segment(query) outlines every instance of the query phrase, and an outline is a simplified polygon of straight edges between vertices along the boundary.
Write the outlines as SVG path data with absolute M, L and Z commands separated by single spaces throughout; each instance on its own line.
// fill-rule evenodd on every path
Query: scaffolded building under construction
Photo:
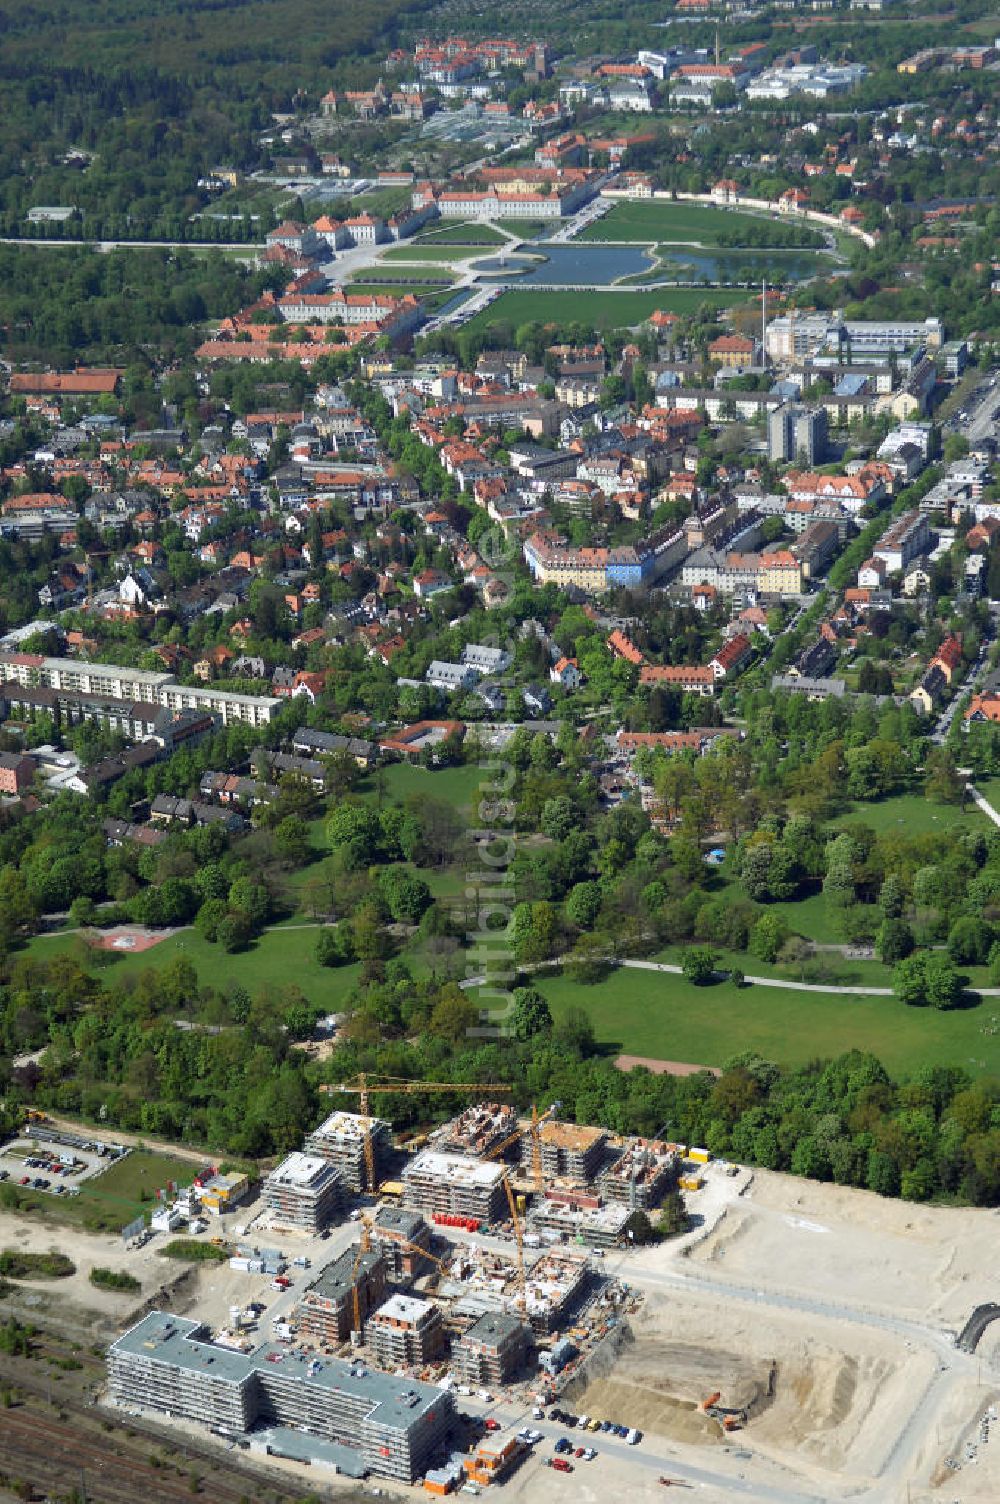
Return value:
M 503 1182 L 504 1171 L 498 1164 L 478 1161 L 465 1156 L 426 1150 L 419 1153 L 403 1171 L 404 1207 L 420 1211 L 427 1216 L 455 1216 L 472 1219 L 487 1224 L 502 1220 L 507 1216 L 507 1202 Z
M 551 1119 L 539 1124 L 536 1131 L 540 1148 L 542 1173 L 547 1180 L 569 1179 L 579 1183 L 592 1181 L 598 1174 L 606 1156 L 607 1134 L 603 1129 Z M 525 1166 L 531 1166 L 533 1133 L 525 1133 L 521 1140 L 521 1159 Z
M 320 1157 L 332 1164 L 340 1171 L 344 1185 L 357 1193 L 366 1188 L 365 1139 L 369 1134 L 377 1181 L 381 1180 L 392 1150 L 391 1126 L 385 1120 L 339 1110 L 334 1112 L 309 1134 L 305 1142 L 306 1153 Z
M 304 1293 L 291 1316 L 300 1334 L 309 1337 L 318 1347 L 333 1348 L 347 1339 L 354 1326 L 356 1289 L 361 1323 L 384 1301 L 386 1290 L 386 1267 L 381 1254 L 374 1250 L 357 1255 L 355 1248 L 349 1248 L 341 1256 L 326 1267 Z

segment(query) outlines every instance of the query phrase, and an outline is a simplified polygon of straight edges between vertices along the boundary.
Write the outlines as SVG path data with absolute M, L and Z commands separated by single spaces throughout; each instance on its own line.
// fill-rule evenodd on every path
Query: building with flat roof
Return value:
M 320 1232 L 337 1215 L 343 1201 L 343 1183 L 339 1170 L 321 1157 L 294 1151 L 265 1179 L 262 1192 L 265 1205 L 272 1217 L 289 1227 L 308 1232 Z
M 474 1386 L 497 1386 L 511 1382 L 524 1366 L 531 1343 L 531 1330 L 518 1316 L 502 1312 L 487 1312 L 474 1321 L 454 1343 L 452 1351 L 452 1367 L 461 1381 Z
M 109 1399 L 116 1404 L 160 1412 L 178 1419 L 246 1434 L 256 1425 L 290 1427 L 350 1449 L 370 1472 L 409 1484 L 422 1475 L 442 1450 L 454 1423 L 454 1398 L 436 1387 L 378 1372 L 361 1363 L 311 1358 L 268 1343 L 247 1354 L 213 1344 L 207 1326 L 197 1321 L 154 1310 L 115 1341 L 107 1353 Z
M 381 1367 L 392 1369 L 408 1366 L 423 1366 L 441 1357 L 446 1344 L 441 1310 L 433 1302 L 404 1294 L 393 1294 L 368 1320 L 365 1335 L 366 1344 L 371 1348 L 374 1361 Z
M 381 1253 L 385 1261 L 387 1279 L 394 1283 L 410 1282 L 429 1271 L 430 1263 L 420 1250 L 431 1251 L 432 1231 L 422 1214 L 400 1207 L 383 1205 L 378 1209 L 370 1235 L 372 1247 Z
M 329 1115 L 306 1139 L 305 1148 L 308 1153 L 319 1156 L 335 1166 L 340 1172 L 345 1186 L 354 1192 L 378 1188 L 366 1186 L 365 1135 L 370 1135 L 377 1184 L 381 1179 L 392 1150 L 392 1137 L 389 1122 L 376 1118 L 339 1110 Z
M 426 1216 L 451 1215 L 470 1218 L 487 1224 L 504 1219 L 507 1213 L 506 1195 L 503 1184 L 503 1167 L 493 1163 L 486 1163 L 458 1154 L 424 1150 L 407 1165 L 403 1172 L 405 1208 L 422 1211 Z
M 386 1290 L 386 1266 L 381 1253 L 373 1249 L 359 1255 L 353 1246 L 324 1268 L 306 1290 L 292 1314 L 292 1320 L 299 1332 L 321 1347 L 332 1348 L 347 1339 L 354 1328 L 354 1297 L 357 1290 L 359 1318 L 363 1326 L 367 1316 L 384 1301 Z

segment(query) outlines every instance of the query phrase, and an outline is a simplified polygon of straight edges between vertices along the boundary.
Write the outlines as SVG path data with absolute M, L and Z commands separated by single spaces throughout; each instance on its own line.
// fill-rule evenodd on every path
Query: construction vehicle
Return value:
M 701 1407 L 703 1411 L 708 1412 L 713 1407 L 717 1405 L 721 1395 L 721 1391 L 716 1391 L 702 1401 Z
M 493 1095 L 511 1094 L 513 1087 L 504 1083 L 450 1083 L 415 1081 L 403 1078 L 371 1076 L 362 1072 L 350 1081 L 341 1083 L 322 1083 L 319 1088 L 321 1093 L 330 1094 L 347 1093 L 358 1094 L 360 1116 L 370 1118 L 369 1098 L 371 1092 L 380 1095 L 395 1094 L 416 1095 L 428 1092 L 447 1092 L 456 1094 L 481 1092 Z M 364 1136 L 364 1152 L 367 1190 L 374 1192 L 376 1188 L 374 1153 L 369 1127 Z
M 692 1487 L 691 1483 L 685 1480 L 675 1478 L 671 1478 L 661 1475 L 658 1480 L 659 1484 L 666 1487 L 676 1486 L 688 1488 Z

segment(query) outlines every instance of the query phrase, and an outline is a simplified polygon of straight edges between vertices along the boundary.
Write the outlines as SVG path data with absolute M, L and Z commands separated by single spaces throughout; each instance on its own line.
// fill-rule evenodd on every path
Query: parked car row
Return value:
M 635 1428 L 631 1428 L 609 1420 L 601 1420 L 583 1415 L 578 1416 L 558 1408 L 550 1410 L 548 1418 L 561 1424 L 595 1433 L 599 1432 L 613 1435 L 626 1439 L 629 1444 L 634 1445 L 642 1440 L 642 1432 Z

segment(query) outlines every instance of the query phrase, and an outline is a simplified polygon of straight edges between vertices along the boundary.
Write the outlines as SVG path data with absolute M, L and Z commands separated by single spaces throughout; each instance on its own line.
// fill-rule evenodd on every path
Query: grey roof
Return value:
M 309 1287 L 307 1293 L 329 1300 L 337 1300 L 352 1292 L 357 1277 L 369 1273 L 382 1258 L 382 1254 L 375 1249 L 361 1255 L 358 1261 L 357 1276 L 355 1272 L 356 1249 L 352 1246 L 325 1267 Z
M 267 1343 L 246 1354 L 212 1344 L 202 1323 L 161 1311 L 153 1311 L 115 1341 L 110 1350 L 112 1354 L 125 1354 L 146 1360 L 155 1359 L 194 1373 L 210 1372 L 215 1380 L 241 1386 L 259 1371 L 265 1373 L 273 1367 L 283 1376 L 333 1392 L 337 1391 L 370 1400 L 369 1418 L 382 1428 L 407 1434 L 422 1423 L 427 1413 L 446 1399 L 441 1390 L 431 1385 L 374 1371 L 361 1363 L 332 1359 L 320 1360 L 300 1354 L 280 1344 Z

